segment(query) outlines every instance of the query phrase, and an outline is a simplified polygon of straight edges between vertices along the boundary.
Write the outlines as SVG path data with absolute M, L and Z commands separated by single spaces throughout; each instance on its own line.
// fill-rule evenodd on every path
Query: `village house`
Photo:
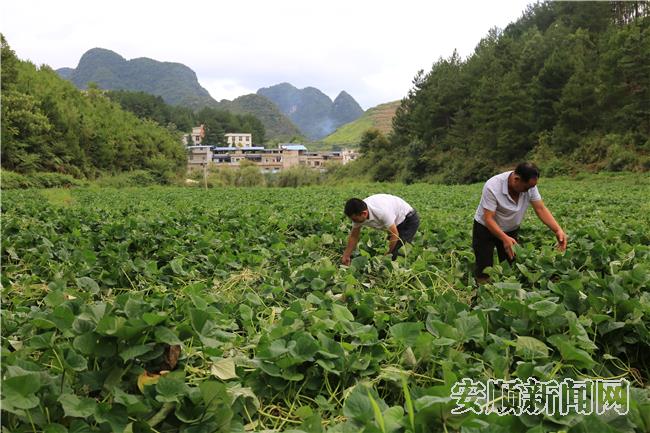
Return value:
M 204 166 L 230 168 L 238 168 L 242 161 L 250 161 L 256 165 L 264 172 L 277 172 L 291 167 L 304 166 L 314 169 L 324 170 L 326 165 L 331 162 L 345 164 L 357 158 L 357 151 L 349 150 L 326 152 L 310 152 L 303 144 L 289 143 L 279 144 L 277 148 L 268 149 L 262 146 L 254 146 L 252 142 L 252 134 L 246 133 L 229 133 L 225 134 L 227 146 L 210 146 L 206 144 L 196 144 L 194 129 L 200 137 L 202 129 L 194 128 L 192 136 L 192 140 L 195 144 L 187 147 L 188 153 L 188 169 L 194 169 L 203 168 Z
M 200 145 L 202 144 L 205 137 L 205 130 L 204 125 L 200 125 L 196 127 L 193 127 L 191 135 L 191 138 L 193 145 Z

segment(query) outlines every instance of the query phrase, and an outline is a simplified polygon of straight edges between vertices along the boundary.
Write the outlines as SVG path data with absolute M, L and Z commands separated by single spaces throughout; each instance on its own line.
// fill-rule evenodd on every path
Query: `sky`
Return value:
M 19 58 L 54 68 L 76 67 L 81 56 L 89 49 L 99 47 L 112 50 L 128 60 L 141 57 L 184 64 L 196 72 L 199 82 L 217 100 L 232 99 L 281 82 L 288 82 L 299 88 L 310 86 L 318 88 L 333 99 L 343 90 L 351 94 L 364 109 L 405 97 L 418 70 L 429 71 L 437 59 L 449 57 L 455 48 L 463 59 L 472 54 L 479 41 L 494 27 L 503 28 L 519 18 L 532 1 L 514 0 L 491 1 L 483 0 L 451 1 L 427 0 L 211 0 L 157 0 L 68 1 L 36 0 L 4 0 L 0 6 L 0 30 Z

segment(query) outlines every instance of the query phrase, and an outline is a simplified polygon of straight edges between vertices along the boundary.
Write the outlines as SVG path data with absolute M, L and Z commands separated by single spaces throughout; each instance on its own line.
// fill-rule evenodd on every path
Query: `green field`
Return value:
M 529 212 L 521 231 L 516 266 L 494 266 L 491 284 L 481 287 L 473 304 L 471 225 L 482 184 L 460 186 L 376 184 L 294 189 L 258 188 L 197 189 L 179 188 L 90 189 L 6 191 L 2 192 L 2 432 L 180 432 L 193 433 L 258 431 L 329 432 L 557 432 L 650 432 L 650 198 L 650 175 L 627 174 L 539 180 L 540 193 L 570 238 L 566 254 L 555 251 L 553 235 Z M 541 415 L 453 414 L 452 386 L 462 379 L 526 379 L 531 377 L 541 380 L 626 378 L 631 385 L 628 413 Z M 364 229 L 359 252 L 349 268 L 339 265 L 350 225 L 341 212 L 346 198 L 381 192 L 399 194 L 420 211 L 422 228 L 404 257 L 393 263 L 384 256 L 385 234 Z

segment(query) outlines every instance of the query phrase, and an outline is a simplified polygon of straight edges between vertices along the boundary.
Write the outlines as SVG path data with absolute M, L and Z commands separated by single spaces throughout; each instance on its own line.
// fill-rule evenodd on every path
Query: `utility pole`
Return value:
M 207 186 L 207 162 L 203 164 L 203 173 L 204 187 L 207 192 L 208 187 Z

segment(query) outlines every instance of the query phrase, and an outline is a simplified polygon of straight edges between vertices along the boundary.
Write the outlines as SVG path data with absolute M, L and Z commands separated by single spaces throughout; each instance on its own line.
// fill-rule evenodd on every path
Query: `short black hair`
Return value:
M 345 205 L 344 212 L 346 216 L 350 217 L 354 215 L 357 215 L 366 210 L 367 210 L 367 204 L 363 200 L 356 198 L 352 198 L 347 201 Z
M 515 167 L 514 173 L 520 177 L 523 181 L 527 182 L 531 179 L 540 177 L 540 171 L 538 167 L 534 164 L 529 162 L 521 162 Z

